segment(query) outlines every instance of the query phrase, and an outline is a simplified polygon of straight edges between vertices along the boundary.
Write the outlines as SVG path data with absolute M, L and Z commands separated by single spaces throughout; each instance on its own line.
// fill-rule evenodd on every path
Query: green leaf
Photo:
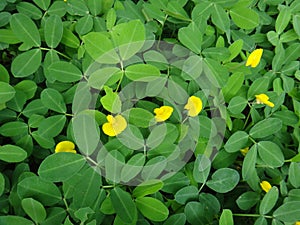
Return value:
M 18 38 L 17 37 L 13 31 L 8 29 L 0 29 L 0 36 L 1 42 L 9 44 L 16 44 L 21 42 L 22 41 Z
M 27 152 L 23 149 L 17 146 L 8 144 L 6 145 L 0 146 L 0 160 L 2 160 L 6 162 L 13 163 L 20 162 L 27 158 Z
M 6 68 L 1 64 L 0 65 L 0 82 L 9 83 L 10 79 L 10 76 Z M 2 41 L 1 37 L 0 38 Z M 1 87 L 0 89 L 1 91 Z M 1 97 L 2 99 L 2 96 Z
M 5 82 L 0 81 L 0 103 L 2 104 L 12 99 L 15 95 L 15 90 L 12 86 Z
M 224 32 L 225 32 L 229 31 L 230 27 L 230 20 L 228 15 L 225 11 L 220 5 L 216 4 L 214 4 L 213 7 L 211 18 L 214 25 L 215 25 L 221 30 Z
M 113 27 L 111 33 L 112 39 L 114 44 L 118 49 L 119 54 L 122 60 L 127 60 L 131 58 L 133 56 L 140 51 L 144 44 L 145 38 L 145 28 L 143 23 L 139 20 L 133 20 L 127 23 L 122 23 L 117 25 Z
M 257 146 L 258 148 L 258 152 L 260 157 L 265 163 L 271 167 L 279 167 L 283 165 L 284 163 L 284 156 L 281 150 L 278 145 L 273 142 L 269 141 L 260 141 L 262 142 L 258 142 Z
M 156 67 L 152 65 L 148 64 L 134 64 L 136 65 L 131 65 L 126 68 L 125 71 L 125 75 L 131 80 L 135 81 L 139 81 L 148 82 L 153 80 L 157 78 L 156 77 L 160 76 L 160 70 Z
M 85 15 L 85 16 L 80 18 L 77 22 L 75 26 L 75 28 L 76 32 L 80 35 L 83 35 L 87 33 L 92 30 L 93 26 L 93 17 L 90 15 Z
M 238 131 L 231 135 L 230 137 L 224 146 L 225 150 L 230 153 L 238 152 L 240 149 L 245 148 L 248 141 L 249 135 L 244 131 Z
M 20 225 L 33 225 L 35 224 L 31 221 L 25 218 L 18 216 L 11 215 L 7 215 L 5 216 L 0 216 L 0 224 L 5 224 L 9 225 L 7 224 Z
M 67 12 L 72 15 L 83 16 L 85 16 L 89 11 L 85 3 L 85 1 L 77 0 L 68 0 L 67 8 Z
M 169 217 L 168 218 L 164 223 L 163 225 L 185 225 L 186 223 L 186 215 L 185 217 L 184 213 L 176 213 L 178 214 L 174 214 Z
M 17 188 L 17 192 L 18 194 L 21 199 L 25 198 L 29 198 L 31 197 L 37 200 L 43 204 L 43 205 L 48 206 L 56 204 L 62 200 L 61 193 L 57 186 L 56 185 L 41 178 L 36 176 L 32 176 L 34 177 L 28 177 L 24 179 L 19 182 Z
M 236 202 L 240 209 L 245 210 L 247 210 L 251 208 L 255 205 L 260 201 L 260 195 L 256 192 L 248 191 L 239 196 Z
M 242 48 L 244 43 L 242 39 L 238 39 L 229 46 L 228 49 L 230 51 L 230 55 L 226 60 L 226 61 L 230 61 L 232 60 L 239 55 L 242 50 Z
M 214 59 L 218 61 L 223 61 L 227 59 L 230 55 L 230 51 L 227 48 L 223 47 L 211 47 L 204 49 L 202 52 L 202 54 L 206 57 Z
M 143 167 L 145 163 L 145 155 L 141 153 L 138 153 L 130 158 L 128 161 L 123 167 L 121 171 L 121 181 L 125 182 L 129 182 L 130 180 L 134 178 L 139 174 Z
M 80 151 L 86 155 L 91 155 L 95 150 L 99 142 L 100 134 L 100 132 L 99 127 L 95 120 L 93 116 L 86 114 L 80 114 L 73 118 L 73 130 L 76 144 L 78 145 Z
M 299 38 L 300 36 L 300 15 L 296 15 L 298 14 L 294 15 L 293 14 L 293 19 L 292 21 L 293 27 Z
M 194 178 L 196 182 L 201 183 L 205 183 L 209 175 L 209 174 L 211 167 L 211 162 L 209 158 L 205 155 L 202 155 L 198 154 L 194 164 L 193 173 L 193 178 Z
M 153 122 L 154 118 L 154 115 L 148 111 L 144 109 L 140 108 L 133 108 L 128 111 L 129 120 L 129 124 L 130 123 L 138 127 L 146 128 L 150 126 L 155 122 Z
M 22 81 L 15 85 L 14 88 L 17 90 L 21 91 L 25 94 L 27 99 L 29 99 L 33 98 L 35 94 L 37 89 L 37 85 L 34 81 L 30 80 L 22 80 Z
M 293 223 L 300 220 L 300 210 L 299 206 L 300 202 L 298 201 L 290 201 L 292 202 L 287 202 L 283 204 L 278 208 L 274 211 L 273 216 L 274 218 L 279 220 L 283 222 L 289 223 Z
M 221 168 L 212 174 L 211 180 L 208 180 L 206 183 L 207 186 L 213 190 L 219 193 L 226 193 L 234 189 L 234 187 L 238 184 L 239 180 L 240 179 L 239 174 L 236 170 L 228 168 Z
M 118 187 L 117 187 L 110 191 L 112 204 L 118 216 L 126 223 L 132 223 L 136 221 L 137 217 L 137 210 L 135 205 L 129 193 L 125 191 Z
M 21 54 L 20 54 L 14 59 L 12 63 L 11 70 L 14 76 L 18 78 L 22 77 L 26 77 L 32 74 L 37 71 L 41 64 L 42 56 L 41 50 L 39 49 L 33 49 Z
M 157 179 L 166 167 L 167 165 L 167 158 L 163 156 L 159 156 L 152 158 L 148 161 L 146 163 L 141 173 L 141 175 L 144 180 Z
M 34 139 L 40 146 L 44 148 L 49 149 L 53 147 L 54 147 L 55 143 L 53 137 L 49 137 L 41 136 L 42 135 L 38 134 L 38 131 L 35 131 L 31 133 L 31 134 Z
M 10 25 L 13 31 L 18 38 L 19 39 L 26 44 L 31 47 L 32 46 L 39 47 L 41 44 L 41 40 L 39 32 L 34 22 L 27 16 L 21 13 L 15 13 L 11 18 Z M 27 62 L 27 60 L 24 61 Z
M 72 153 L 67 153 L 61 152 L 63 153 L 56 153 L 49 156 L 41 163 L 39 168 L 38 171 L 39 176 L 44 179 L 50 181 L 55 182 L 59 182 L 67 180 L 69 178 L 76 173 L 83 167 L 85 163 L 85 159 L 80 155 Z
M 298 162 L 293 162 L 290 164 L 289 171 L 289 181 L 295 188 L 299 188 L 300 186 L 300 176 L 299 178 L 300 167 Z
M 82 72 L 74 65 L 70 63 L 63 61 L 59 61 L 52 63 L 46 70 L 46 71 L 48 74 L 47 76 L 51 77 L 55 80 L 66 83 L 69 82 L 74 82 L 79 81 L 82 77 Z
M 103 2 L 96 0 L 87 0 L 87 5 L 91 14 L 94 16 L 96 16 L 102 12 L 102 4 L 104 4 Z
M 43 15 L 40 9 L 38 8 L 33 4 L 26 2 L 19 2 L 16 6 L 18 12 L 28 16 L 29 17 L 35 20 L 37 20 L 41 19 L 42 15 Z
M 4 124 L 0 127 L 0 134 L 6 137 L 11 137 L 20 135 L 24 135 L 28 133 L 28 125 L 23 122 L 18 121 L 14 121 L 12 122 L 8 122 Z
M 244 82 L 244 79 L 245 77 L 243 73 L 237 72 L 238 73 L 233 73 L 229 78 L 227 82 L 222 88 L 222 92 L 226 101 L 227 102 L 236 95 L 241 88 Z
M 274 134 L 279 131 L 282 127 L 282 122 L 280 119 L 274 118 L 267 118 L 257 123 L 250 129 L 249 134 L 252 138 L 263 138 L 271 135 Z
M 263 215 L 264 215 L 270 212 L 274 207 L 277 201 L 279 196 L 279 192 L 277 187 L 273 186 L 266 194 L 263 198 L 260 204 L 259 211 L 260 214 Z
M 107 12 L 106 19 L 106 26 L 108 30 L 112 30 L 112 29 L 116 22 L 117 17 L 116 12 L 117 11 L 113 8 L 112 8 Z
M 106 86 L 105 85 L 104 90 L 106 94 L 100 100 L 101 103 L 104 108 L 105 109 L 110 112 L 113 113 L 120 113 L 121 109 L 122 103 L 118 94 L 114 92 L 113 91 L 110 87 Z
M 256 191 L 260 190 L 259 184 L 260 180 L 257 174 L 256 169 L 257 151 L 257 145 L 253 145 L 248 152 L 245 157 L 244 160 L 242 167 L 242 176 L 245 181 L 250 185 L 250 187 Z
M 133 191 L 132 195 L 135 197 L 140 198 L 138 197 L 143 197 L 147 195 L 154 194 L 160 190 L 163 186 L 163 182 L 160 180 L 155 179 L 151 180 L 148 180 L 143 182 L 136 187 Z
M 204 61 L 204 72 L 206 77 L 207 77 L 214 87 L 222 87 L 227 83 L 228 77 L 228 71 L 224 67 L 220 65 L 220 63 L 212 59 L 208 58 L 207 57 Z
M 253 29 L 259 25 L 259 15 L 253 10 L 249 8 L 243 7 L 238 7 L 230 10 L 230 15 L 235 24 L 239 27 L 243 29 Z
M 50 18 L 49 16 L 45 22 L 44 28 L 44 32 L 45 40 L 47 45 L 52 48 L 56 48 L 60 42 L 63 36 L 63 25 L 62 21 L 60 17 L 56 15 L 51 15 Z
M 57 90 L 50 88 L 46 88 L 48 89 L 44 89 L 41 93 L 41 100 L 44 106 L 53 111 L 61 113 L 66 113 L 67 109 L 66 110 L 66 105 L 64 101 L 63 97 Z
M 203 35 L 202 34 L 198 28 L 195 23 L 191 22 L 187 27 L 183 27 L 179 29 L 178 34 L 178 38 L 181 43 L 189 49 L 198 54 L 201 52 L 202 38 Z
M 282 7 L 280 11 L 275 22 L 275 29 L 278 34 L 282 33 L 289 23 L 291 19 L 291 11 L 289 7 Z
M 53 138 L 51 137 L 55 137 L 60 134 L 60 133 L 63 129 L 66 122 L 66 116 L 64 115 L 54 115 L 56 116 L 52 116 L 48 117 L 42 121 L 41 122 L 39 125 L 38 130 L 38 135 L 39 135 L 46 138 L 48 137 Z
M 285 54 L 286 56 L 283 60 L 283 64 L 286 64 L 287 63 L 298 59 L 300 55 L 300 44 L 298 43 L 294 43 L 292 44 L 285 50 Z
M 99 32 L 90 32 L 82 38 L 85 45 L 84 45 L 87 52 L 93 59 L 100 63 L 114 64 L 119 62 L 121 60 L 120 59 L 114 48 L 112 41 L 104 34 Z
M 230 101 L 228 106 L 228 110 L 233 114 L 238 114 L 242 112 L 245 108 L 246 107 L 248 102 L 246 98 L 239 96 L 235 96 L 237 97 L 233 97 Z
M 269 79 L 265 77 L 261 77 L 261 78 L 256 79 L 251 85 L 248 91 L 248 99 L 250 99 L 254 97 L 259 94 L 265 93 L 268 89 L 269 85 Z
M 28 104 L 23 111 L 23 115 L 24 115 L 29 118 L 31 115 L 35 114 L 44 115 L 48 110 L 42 103 L 40 99 L 36 99 L 34 100 L 29 103 Z
M 74 48 L 78 48 L 80 46 L 80 42 L 78 38 L 74 35 L 72 31 L 66 28 L 64 28 L 63 31 L 63 35 L 61 41 L 61 43 L 69 47 Z M 59 2 L 54 2 L 54 4 L 57 3 L 61 3 Z
M 185 205 L 184 212 L 186 216 L 187 221 L 191 224 L 195 224 L 204 225 L 202 216 L 204 215 L 204 207 L 201 203 L 193 201 L 194 202 L 190 202 Z
M 0 195 L 1 197 L 4 192 L 5 188 L 5 178 L 1 172 L 0 174 Z
M 73 203 L 76 208 L 90 207 L 91 209 L 95 210 L 95 202 L 99 196 L 100 196 L 104 194 L 104 196 L 101 197 L 103 201 L 105 194 L 103 193 L 103 189 L 99 188 L 102 184 L 102 178 L 99 173 L 99 171 L 94 168 L 90 166 L 89 166 L 84 170 L 80 170 L 79 173 L 81 175 L 80 179 L 78 179 L 75 185 L 73 193 Z M 84 190 L 84 192 L 81 191 Z
M 177 192 L 176 193 L 174 197 L 175 197 L 175 201 L 183 205 L 187 203 L 188 201 L 197 200 L 198 196 L 198 191 L 197 187 L 193 186 L 186 186 L 188 187 L 184 187 Z
M 147 218 L 153 221 L 158 222 L 166 220 L 168 218 L 169 212 L 168 208 L 160 201 L 157 199 L 150 197 L 142 197 L 136 199 L 136 204 L 139 211 Z
M 232 225 L 234 224 L 233 217 L 232 213 L 230 209 L 223 209 L 222 213 L 220 218 L 219 225 Z
M 45 220 L 46 216 L 46 211 L 43 205 L 39 202 L 32 198 L 26 198 L 21 201 L 22 207 L 26 213 L 31 219 L 37 223 L 39 223 Z
M 106 68 L 101 68 L 93 72 L 89 77 L 88 82 L 89 86 L 99 90 L 102 90 L 104 85 L 106 85 L 110 80 L 114 79 L 119 80 L 121 76 L 118 75 L 122 73 L 120 69 L 116 67 L 104 67 Z M 114 83 L 116 83 L 115 81 Z
M 50 5 L 51 0 L 33 0 L 34 3 L 42 9 L 46 11 Z

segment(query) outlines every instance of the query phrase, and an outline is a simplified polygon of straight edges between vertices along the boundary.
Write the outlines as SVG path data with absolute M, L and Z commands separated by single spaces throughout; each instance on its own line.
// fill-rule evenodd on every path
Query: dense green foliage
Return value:
M 138 1 L 104 0 L 0 0 L 0 225 L 113 224 L 137 224 L 192 225 L 211 224 L 230 225 L 235 224 L 292 225 L 300 220 L 300 89 L 300 0 L 161 0 Z M 201 112 L 192 113 L 191 108 L 200 106 L 201 99 Z M 256 49 L 263 49 L 261 60 L 258 52 L 250 55 Z M 71 142 L 76 144 L 77 155 L 74 149 Z M 190 96 L 198 97 L 191 102 Z

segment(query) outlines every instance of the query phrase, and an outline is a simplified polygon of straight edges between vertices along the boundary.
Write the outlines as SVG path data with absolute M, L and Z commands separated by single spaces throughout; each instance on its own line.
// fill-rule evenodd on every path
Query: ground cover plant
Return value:
M 300 122 L 299 60 L 300 52 L 300 0 L 161 0 L 138 1 L 92 0 L 0 0 L 0 225 L 113 224 L 183 224 L 217 224 L 300 225 Z

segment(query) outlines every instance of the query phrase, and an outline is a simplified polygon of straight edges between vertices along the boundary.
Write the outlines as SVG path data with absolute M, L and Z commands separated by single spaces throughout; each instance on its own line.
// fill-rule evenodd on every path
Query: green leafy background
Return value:
M 183 224 L 218 224 L 222 225 L 241 224 L 284 224 L 291 225 L 300 220 L 300 122 L 299 60 L 300 54 L 300 2 L 296 0 L 154 0 L 147 1 L 93 0 L 36 0 L 30 1 L 0 0 L 0 224 L 26 225 L 81 224 L 93 225 L 104 224 Z M 106 121 L 105 115 L 121 112 L 130 124 L 118 139 L 105 136 L 100 128 Z M 180 157 L 179 145 L 196 149 L 185 166 L 168 178 L 160 179 L 168 168 L 167 157 Z M 204 108 L 197 118 L 184 121 L 180 112 L 191 94 L 202 98 Z M 166 123 L 149 129 L 153 124 L 153 109 L 163 105 L 172 105 L 172 101 L 179 105 Z M 171 64 L 160 51 L 145 51 L 144 40 L 170 43 L 175 47 L 170 51 L 179 58 Z M 72 140 L 80 150 L 79 154 L 63 153 L 54 154 L 55 145 L 62 140 Z M 264 50 L 260 64 L 255 68 L 245 67 L 246 58 L 256 47 Z M 266 93 L 276 107 L 255 104 L 255 94 Z M 263 180 L 270 182 L 273 188 L 265 194 L 258 184 Z M 137 176 L 146 181 L 136 187 L 125 184 Z M 249 146 L 249 152 L 244 156 L 239 150 Z M 173 66 L 183 64 L 184 74 Z M 214 102 L 215 108 L 209 108 L 209 102 Z M 137 151 L 151 147 L 150 152 Z M 157 167 L 153 172 L 150 166 L 156 163 Z M 219 119 L 212 118 L 214 113 L 220 115 Z M 123 100 L 137 98 L 137 102 Z M 116 94 L 124 90 L 122 97 Z M 104 64 L 102 68 L 92 66 Z M 222 122 L 226 127 L 222 133 Z M 92 168 L 87 162 L 94 163 Z M 100 139 L 104 146 L 99 146 Z

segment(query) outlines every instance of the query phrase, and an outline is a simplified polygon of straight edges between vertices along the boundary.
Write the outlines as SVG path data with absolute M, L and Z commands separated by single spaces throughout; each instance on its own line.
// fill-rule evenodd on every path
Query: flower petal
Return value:
M 173 112 L 173 108 L 169 106 L 161 106 L 160 108 L 156 108 L 154 109 L 154 113 L 156 114 L 155 118 L 157 122 L 162 122 L 166 120 L 171 116 Z
M 62 141 L 60 142 L 56 145 L 55 150 L 56 153 L 61 152 L 71 152 L 76 153 L 75 146 L 75 144 L 73 142 L 69 141 Z
M 264 190 L 266 192 L 267 192 L 272 188 L 271 184 L 267 181 L 262 181 L 260 184 L 260 185 L 263 191 Z
M 261 59 L 263 53 L 263 49 L 257 49 L 253 51 L 249 56 L 246 62 L 246 66 L 250 66 L 254 68 L 257 67 L 257 66 L 259 63 Z
M 199 98 L 195 96 L 190 96 L 192 97 L 189 97 L 188 101 L 184 108 L 184 109 L 188 110 L 188 114 L 189 116 L 194 117 L 196 116 L 201 112 L 202 108 L 202 100 Z

